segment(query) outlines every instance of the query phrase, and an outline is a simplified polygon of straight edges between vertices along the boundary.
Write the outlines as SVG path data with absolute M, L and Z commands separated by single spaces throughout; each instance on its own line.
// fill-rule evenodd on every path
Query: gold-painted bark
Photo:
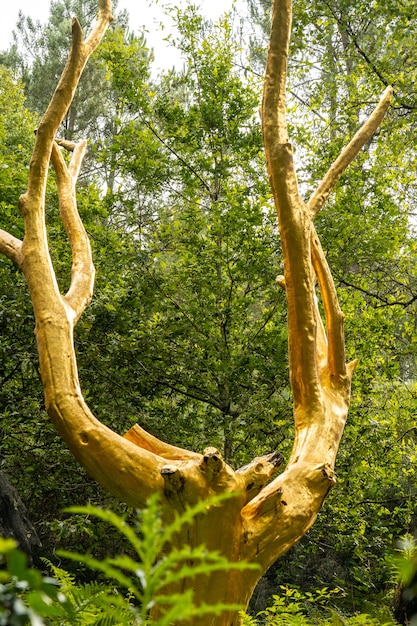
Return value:
M 339 156 L 307 203 L 300 196 L 286 121 L 286 70 L 291 28 L 291 0 L 273 1 L 272 29 L 264 85 L 262 123 L 267 169 L 277 211 L 283 251 L 285 277 L 277 278 L 287 295 L 290 372 L 290 379 L 294 400 L 295 439 L 292 453 L 284 471 L 273 479 L 283 459 L 277 452 L 257 459 L 235 472 L 214 448 L 208 448 L 201 454 L 184 450 L 160 441 L 136 425 L 123 436 L 111 431 L 92 415 L 80 391 L 73 341 L 73 327 L 92 298 L 94 271 L 88 238 L 77 211 L 75 187 L 86 145 L 56 140 L 57 130 L 71 102 L 83 68 L 112 20 L 110 0 L 100 0 L 98 20 L 86 42 L 76 19 L 73 23 L 73 40 L 68 62 L 49 106 L 37 130 L 27 191 L 18 202 L 26 225 L 23 242 L 0 229 L 0 251 L 19 266 L 27 278 L 36 320 L 36 332 L 46 409 L 65 442 L 87 471 L 116 497 L 135 507 L 143 506 L 151 493 L 159 492 L 167 520 L 188 505 L 215 494 L 232 493 L 236 496 L 212 507 L 176 540 L 178 544 L 206 545 L 210 549 L 219 550 L 233 562 L 244 560 L 259 563 L 259 570 L 220 572 L 186 581 L 181 589 L 194 588 L 197 603 L 231 602 L 246 605 L 260 576 L 310 528 L 335 481 L 334 465 L 349 406 L 350 381 L 356 363 L 345 364 L 343 320 L 331 274 L 312 222 L 342 173 L 381 122 L 390 102 L 391 90 L 387 89 L 373 114 Z M 72 250 L 71 284 L 67 294 L 60 294 L 49 254 L 45 223 L 45 192 L 49 163 L 53 166 L 56 176 L 61 216 Z M 239 624 L 239 618 L 231 612 L 219 617 L 205 617 L 192 623 L 217 626 Z M 320 291 L 325 315 L 322 322 L 317 304 L 316 282 Z M 72 152 L 68 167 L 60 150 Z

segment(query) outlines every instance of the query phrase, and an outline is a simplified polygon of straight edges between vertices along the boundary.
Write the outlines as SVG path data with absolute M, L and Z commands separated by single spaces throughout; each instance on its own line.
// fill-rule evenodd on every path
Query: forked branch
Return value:
M 48 167 L 54 140 L 59 127 L 72 101 L 82 73 L 89 58 L 99 43 L 112 20 L 111 7 L 111 0 L 100 0 L 98 19 L 88 38 L 84 41 L 81 27 L 77 19 L 73 18 L 72 35 L 72 45 L 68 60 L 62 74 L 61 78 L 37 130 L 35 145 L 31 162 L 29 180 L 27 193 L 21 199 L 21 210 L 27 222 L 26 229 L 35 232 L 39 235 L 40 221 L 37 217 L 38 212 L 43 210 Z
M 308 404 L 319 399 L 323 373 L 326 369 L 330 376 L 344 377 L 346 373 L 344 346 L 343 315 L 340 309 L 333 280 L 312 222 L 314 217 L 323 205 L 342 174 L 379 126 L 388 108 L 392 95 L 392 88 L 387 88 L 375 110 L 355 135 L 333 164 L 307 204 L 300 198 L 291 147 L 288 142 L 285 109 L 285 89 L 291 20 L 291 0 L 275 0 L 273 4 L 271 36 L 266 69 L 262 111 L 262 125 L 268 173 L 278 215 L 283 253 L 288 312 L 289 349 L 291 380 L 295 406 Z M 319 314 L 314 290 L 315 279 L 316 274 L 322 297 L 325 315 L 327 338 Z
M 64 299 L 74 311 L 74 324 L 79 318 L 92 298 L 95 273 L 89 239 L 79 215 L 77 208 L 76 193 L 75 188 L 83 157 L 86 150 L 86 141 L 77 144 L 61 141 L 53 143 L 51 159 L 56 175 L 61 218 L 71 246 L 72 258 L 71 285 Z M 59 149 L 58 144 L 72 151 L 71 161 L 68 167 Z
M 285 109 L 285 88 L 291 17 L 291 0 L 273 0 L 272 24 L 263 97 L 262 116 L 263 134 L 268 173 L 278 215 L 283 254 L 285 280 L 279 279 L 279 284 L 285 287 L 287 298 L 290 372 L 294 403 L 295 440 L 290 460 L 284 472 L 268 485 L 244 507 L 242 514 L 253 540 L 247 551 L 255 544 L 259 560 L 263 560 L 267 566 L 293 544 L 305 533 L 314 521 L 328 492 L 335 482 L 334 463 L 347 416 L 350 397 L 350 382 L 355 363 L 346 366 L 345 357 L 343 318 L 330 270 L 313 225 L 313 218 L 324 203 L 344 171 L 379 126 L 388 108 L 392 90 L 387 89 L 375 111 L 360 129 L 329 170 L 307 205 L 300 197 L 291 146 L 288 142 Z M 316 280 L 320 289 L 324 311 L 325 326 L 321 319 L 315 291 Z

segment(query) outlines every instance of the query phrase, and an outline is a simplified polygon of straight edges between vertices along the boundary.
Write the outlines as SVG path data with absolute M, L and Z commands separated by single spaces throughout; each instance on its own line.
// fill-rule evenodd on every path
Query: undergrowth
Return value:
M 123 536 L 130 553 L 98 560 L 94 556 L 61 551 L 58 555 L 87 566 L 100 573 L 100 581 L 80 585 L 72 574 L 48 560 L 42 560 L 53 576 L 47 576 L 28 566 L 26 557 L 12 539 L 0 539 L 0 626 L 68 626 L 73 624 L 81 626 L 148 626 L 168 626 L 212 614 L 219 614 L 226 610 L 240 611 L 241 606 L 221 604 L 194 606 L 192 588 L 180 594 L 168 594 L 164 591 L 168 585 L 193 576 L 223 570 L 256 568 L 254 564 L 229 562 L 217 552 L 209 551 L 203 546 L 195 548 L 188 546 L 163 550 L 168 545 L 172 545 L 173 536 L 185 525 L 192 523 L 195 516 L 204 514 L 208 506 L 215 505 L 226 496 L 220 496 L 190 507 L 166 526 L 162 523 L 160 507 L 156 497 L 151 498 L 146 509 L 139 511 L 135 522 L 131 524 L 111 511 L 93 507 L 72 507 L 69 512 L 95 517 L 111 525 Z M 335 601 L 344 594 L 340 588 L 330 589 L 326 587 L 305 593 L 287 586 L 279 586 L 279 593 L 272 597 L 272 605 L 255 616 L 240 613 L 243 626 L 389 626 L 395 623 L 388 608 L 369 605 L 369 612 L 346 617 L 335 609 Z M 401 544 L 390 559 L 394 580 L 407 585 L 415 570 L 416 543 L 409 540 L 404 545 L 413 547 L 406 550 Z M 163 615 L 155 622 L 150 622 L 149 610 L 156 605 L 163 607 Z

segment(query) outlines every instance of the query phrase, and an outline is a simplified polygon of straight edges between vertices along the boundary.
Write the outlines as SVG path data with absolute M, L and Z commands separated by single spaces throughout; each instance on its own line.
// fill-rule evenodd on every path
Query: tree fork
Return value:
M 259 570 L 219 572 L 185 581 L 177 593 L 193 587 L 197 604 L 238 603 L 246 607 L 260 576 L 310 529 L 330 489 L 335 485 L 334 465 L 349 406 L 351 377 L 356 363 L 345 365 L 343 319 L 332 277 L 312 222 L 348 165 L 382 122 L 393 92 L 389 87 L 372 115 L 338 157 L 308 202 L 300 197 L 286 121 L 286 77 L 292 13 L 291 0 L 274 0 L 272 11 L 272 25 L 263 94 L 262 123 L 267 169 L 278 215 L 283 251 L 285 277 L 277 280 L 285 288 L 288 306 L 290 378 L 294 401 L 295 442 L 288 464 L 281 474 L 273 478 L 283 460 L 278 452 L 258 458 L 235 472 L 215 448 L 208 448 L 200 455 L 162 442 L 135 425 L 123 437 L 103 425 L 88 409 L 80 389 L 73 340 L 73 328 L 92 297 L 94 272 L 89 241 L 77 210 L 75 187 L 86 145 L 57 140 L 55 135 L 72 101 L 83 68 L 112 21 L 110 0 L 100 0 L 97 24 L 85 42 L 78 21 L 73 21 L 72 47 L 62 76 L 36 134 L 27 190 L 19 202 L 26 230 L 23 241 L 0 229 L 0 251 L 21 268 L 27 280 L 35 314 L 38 351 L 47 412 L 68 446 L 88 472 L 115 496 L 133 507 L 143 507 L 151 493 L 159 493 L 166 520 L 193 503 L 217 494 L 235 494 L 196 519 L 194 525 L 176 536 L 176 544 L 205 545 L 211 550 L 219 550 L 232 564 L 246 560 L 259 564 Z M 60 293 L 48 249 L 45 221 L 45 190 L 50 161 L 55 171 L 61 216 L 72 251 L 71 283 L 67 294 Z M 222 615 L 192 620 L 195 625 L 231 626 L 241 623 L 235 610 Z M 317 304 L 316 281 L 321 293 L 325 317 L 323 324 Z M 60 150 L 69 150 L 72 155 L 68 166 Z M 156 618 L 160 609 L 154 607 L 152 617 Z

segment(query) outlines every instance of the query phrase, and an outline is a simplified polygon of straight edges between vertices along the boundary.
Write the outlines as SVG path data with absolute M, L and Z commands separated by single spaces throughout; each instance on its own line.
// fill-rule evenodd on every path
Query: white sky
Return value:
M 118 0 L 118 10 L 127 9 L 130 16 L 130 26 L 132 31 L 138 32 L 144 25 L 148 31 L 147 42 L 149 46 L 154 48 L 157 66 L 170 67 L 179 59 L 175 57 L 175 52 L 164 44 L 163 39 L 167 31 L 161 33 L 157 25 L 160 21 L 164 21 L 164 15 L 159 0 Z M 19 11 L 35 20 L 39 20 L 44 23 L 48 20 L 50 0 L 0 0 L 1 4 L 0 31 L 0 50 L 5 50 L 11 42 L 12 32 L 16 25 Z M 203 15 L 214 20 L 231 8 L 233 0 L 194 0 L 194 3 L 201 7 Z M 244 0 L 237 0 L 237 5 L 241 4 Z M 165 19 L 168 27 L 170 20 Z

